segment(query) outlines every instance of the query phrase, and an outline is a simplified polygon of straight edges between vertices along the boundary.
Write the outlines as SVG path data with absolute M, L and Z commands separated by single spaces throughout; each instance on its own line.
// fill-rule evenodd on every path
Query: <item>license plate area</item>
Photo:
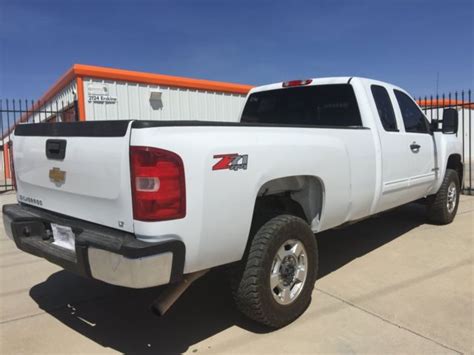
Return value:
M 71 228 L 71 227 L 61 225 L 57 224 L 51 223 L 51 228 L 53 236 L 53 240 L 52 244 L 53 244 L 71 251 L 75 251 L 75 235 Z

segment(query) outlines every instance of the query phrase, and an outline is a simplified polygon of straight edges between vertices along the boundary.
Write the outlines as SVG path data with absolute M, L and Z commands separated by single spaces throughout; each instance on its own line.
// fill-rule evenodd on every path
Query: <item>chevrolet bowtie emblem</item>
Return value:
M 66 172 L 61 170 L 60 169 L 60 168 L 55 167 L 49 170 L 49 176 L 50 180 L 56 184 L 58 186 L 62 186 L 60 185 L 64 184 L 66 176 Z

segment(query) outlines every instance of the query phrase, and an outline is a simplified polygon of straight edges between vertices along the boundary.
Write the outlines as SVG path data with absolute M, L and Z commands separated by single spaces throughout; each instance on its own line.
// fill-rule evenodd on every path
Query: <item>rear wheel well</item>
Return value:
M 460 184 L 461 189 L 462 188 L 463 178 L 463 168 L 462 159 L 460 154 L 453 154 L 449 156 L 447 164 L 447 169 L 452 169 L 456 171 L 458 175 Z
M 254 210 L 253 221 L 260 216 L 267 216 L 271 218 L 277 215 L 283 214 L 287 214 L 296 216 L 308 221 L 304 210 L 300 203 L 292 199 L 290 192 L 286 192 L 282 193 L 257 197 L 255 204 Z
M 254 215 L 271 210 L 294 215 L 302 218 L 310 224 L 314 223 L 315 218 L 319 219 L 322 211 L 323 195 L 323 184 L 319 178 L 312 176 L 289 176 L 271 180 L 262 185 L 259 190 L 257 196 L 254 211 Z
M 272 180 L 262 185 L 258 192 L 255 202 L 251 228 L 247 244 L 246 253 L 253 237 L 258 230 L 269 220 L 279 215 L 286 214 L 293 215 L 301 218 L 307 222 L 311 227 L 317 228 L 321 217 L 323 202 L 323 184 L 319 178 L 312 176 L 291 176 Z

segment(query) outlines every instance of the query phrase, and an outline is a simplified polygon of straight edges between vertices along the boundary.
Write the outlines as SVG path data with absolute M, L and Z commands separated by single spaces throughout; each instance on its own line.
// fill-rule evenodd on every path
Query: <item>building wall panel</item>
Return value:
M 76 98 L 76 80 L 73 80 L 48 101 L 43 103 L 41 101 L 39 106 L 35 108 L 36 113 L 29 117 L 28 122 L 37 122 L 44 121 L 53 116 L 56 112 L 60 111 L 64 108 L 66 108 L 70 105 L 73 105 Z
M 245 99 L 245 95 L 183 88 L 168 87 L 164 86 L 116 81 L 91 78 L 84 78 L 85 108 L 86 120 L 138 119 L 143 120 L 193 120 L 228 121 L 238 121 Z M 150 101 L 151 91 L 161 91 L 161 101 Z M 101 89 L 105 97 L 103 101 L 93 93 L 101 92 Z

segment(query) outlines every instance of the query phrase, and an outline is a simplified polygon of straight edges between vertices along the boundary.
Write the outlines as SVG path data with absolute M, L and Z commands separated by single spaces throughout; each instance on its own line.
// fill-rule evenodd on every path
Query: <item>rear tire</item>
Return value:
M 460 187 L 459 178 L 457 172 L 452 169 L 447 169 L 443 182 L 438 192 L 434 195 L 429 197 L 428 200 L 427 209 L 428 219 L 433 223 L 442 225 L 451 223 L 456 215 L 459 203 Z
M 316 238 L 306 222 L 300 218 L 289 215 L 280 215 L 266 222 L 257 232 L 251 242 L 248 256 L 244 261 L 240 272 L 236 273 L 232 282 L 234 298 L 238 309 L 248 317 L 271 328 L 280 328 L 292 322 L 304 312 L 310 303 L 312 292 L 317 275 L 318 261 L 318 252 Z

